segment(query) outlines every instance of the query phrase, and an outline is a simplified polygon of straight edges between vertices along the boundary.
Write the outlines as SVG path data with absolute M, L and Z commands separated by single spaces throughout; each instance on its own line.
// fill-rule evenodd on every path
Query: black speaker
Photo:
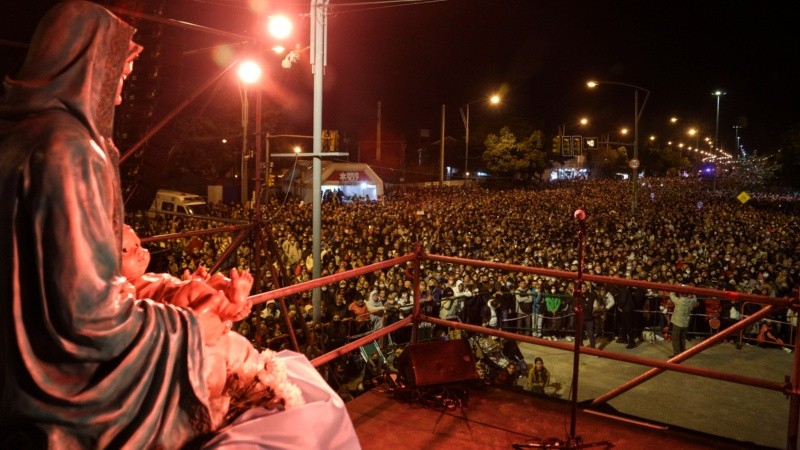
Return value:
M 399 356 L 396 365 L 398 373 L 409 386 L 416 387 L 458 382 L 478 379 L 473 354 L 467 341 L 463 339 L 436 341 L 413 344 L 409 344 Z

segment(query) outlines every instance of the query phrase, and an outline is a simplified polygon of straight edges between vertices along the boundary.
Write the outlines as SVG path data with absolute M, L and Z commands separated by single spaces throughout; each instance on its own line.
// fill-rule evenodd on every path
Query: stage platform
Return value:
M 651 444 L 661 448 L 786 448 L 789 401 L 784 393 L 673 372 L 666 372 L 611 400 L 599 412 L 654 426 L 636 425 L 579 410 L 576 434 L 586 442 L 610 440 L 616 448 L 648 448 Z M 347 404 L 365 448 L 459 448 L 505 448 L 533 437 L 566 439 L 569 431 L 569 397 L 573 360 L 573 352 L 551 347 L 547 340 L 542 345 L 522 343 L 520 349 L 526 361 L 531 365 L 535 357 L 543 357 L 559 398 L 536 395 L 517 387 L 508 392 L 498 388 L 487 388 L 474 391 L 467 407 L 441 413 L 418 404 L 405 404 L 375 390 L 359 396 Z M 779 382 L 791 373 L 794 353 L 745 345 L 739 348 L 729 341 L 714 346 L 688 360 L 684 364 Z M 579 406 L 588 405 L 591 401 L 647 371 L 648 367 L 616 361 L 602 357 L 583 355 L 580 361 Z M 647 358 L 666 360 L 673 351 L 669 342 L 642 342 L 633 350 L 613 341 L 599 341 L 598 347 L 603 353 L 625 353 Z M 664 447 L 665 439 L 677 444 L 672 447 Z M 695 340 L 688 343 L 689 348 L 701 342 Z
M 518 387 L 490 386 L 479 383 L 464 385 L 469 394 L 465 404 L 442 407 L 408 399 L 403 399 L 382 389 L 373 389 L 347 403 L 347 407 L 363 449 L 460 449 L 513 449 L 515 444 L 539 444 L 554 440 L 565 441 L 569 435 L 571 410 L 570 402 L 542 394 L 533 394 Z M 637 419 L 623 416 L 610 409 L 595 412 L 585 411 L 578 406 L 576 417 L 576 435 L 584 444 L 607 442 L 609 446 L 599 445 L 595 448 L 634 449 L 658 448 L 685 449 L 749 449 L 768 448 L 749 443 L 736 441 L 683 429 L 665 426 L 650 422 L 634 423 Z

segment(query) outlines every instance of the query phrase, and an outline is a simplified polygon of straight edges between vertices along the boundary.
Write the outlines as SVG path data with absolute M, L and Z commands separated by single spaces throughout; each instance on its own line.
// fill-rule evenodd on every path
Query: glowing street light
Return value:
M 252 60 L 245 60 L 240 64 L 238 69 L 237 74 L 240 80 L 246 84 L 253 84 L 257 82 L 260 78 L 262 74 L 262 70 L 259 64 Z
M 249 114 L 248 85 L 257 83 L 260 79 L 262 74 L 262 70 L 259 64 L 252 60 L 244 60 L 238 67 L 237 74 L 242 84 L 242 126 L 243 130 L 242 139 L 241 176 L 240 182 L 241 184 L 241 204 L 246 205 L 248 198 L 248 188 L 247 161 L 248 153 L 247 146 Z M 261 119 L 257 117 L 257 123 Z
M 469 108 L 471 104 L 487 101 L 484 99 L 479 99 L 467 103 L 460 108 L 460 112 L 465 129 L 465 161 L 464 171 L 465 181 L 468 174 L 469 146 L 469 118 L 470 120 Z M 501 98 L 499 94 L 494 94 L 489 97 L 488 102 L 492 105 L 496 105 L 501 102 Z
M 278 15 L 268 17 L 267 26 L 267 30 L 270 35 L 278 39 L 284 39 L 290 36 L 293 30 L 293 22 L 285 16 Z
M 626 86 L 634 89 L 634 128 L 633 157 L 631 162 L 632 178 L 632 213 L 636 214 L 638 181 L 638 126 L 641 115 L 649 97 L 650 91 L 641 87 L 632 84 L 619 82 L 607 81 L 588 81 L 587 86 L 592 89 L 600 84 L 610 84 Z M 639 104 L 639 91 L 645 92 L 645 97 L 640 108 Z

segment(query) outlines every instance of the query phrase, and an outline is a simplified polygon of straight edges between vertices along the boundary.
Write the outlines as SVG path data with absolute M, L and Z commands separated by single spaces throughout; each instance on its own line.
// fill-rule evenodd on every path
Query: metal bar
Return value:
M 413 317 L 407 317 L 401 320 L 367 335 L 354 341 L 311 360 L 311 364 L 316 368 L 346 354 L 355 349 L 378 339 L 411 323 Z
M 298 153 L 277 153 L 271 154 L 271 157 L 284 158 L 310 157 L 333 157 L 342 156 L 344 157 L 349 156 L 349 153 L 343 152 L 304 152 Z M 304 136 L 297 136 L 300 137 L 306 137 Z
M 574 442 L 576 437 L 576 420 L 579 382 L 580 348 L 583 341 L 583 329 L 582 331 L 584 317 L 583 304 L 583 276 L 585 229 L 585 213 L 581 210 L 577 210 L 573 216 L 577 219 L 578 231 L 578 239 L 577 248 L 578 256 L 577 277 L 573 294 L 573 309 L 575 312 L 575 335 L 573 353 L 572 389 L 570 402 L 571 406 L 571 416 L 569 436 L 570 442 Z
M 671 363 L 679 363 L 709 348 L 733 334 L 766 316 L 773 311 L 773 306 L 765 306 L 758 312 L 739 322 L 695 346 L 668 360 Z M 592 402 L 592 406 L 596 406 L 605 403 L 611 399 L 627 391 L 664 372 L 664 368 L 653 368 L 645 373 L 602 395 L 596 398 Z M 718 378 L 729 382 L 728 376 Z
M 211 78 L 205 83 L 198 87 L 192 94 L 179 104 L 155 125 L 131 147 L 121 155 L 119 162 L 121 164 L 153 136 L 180 112 L 199 96 L 202 93 L 228 72 L 231 68 L 240 61 L 237 60 L 221 71 L 215 76 Z
M 194 31 L 198 31 L 217 36 L 236 39 L 252 39 L 245 35 L 219 30 L 212 28 L 183 21 L 153 15 L 114 6 L 105 6 L 110 10 L 120 15 L 144 19 L 149 21 L 173 26 Z
M 414 253 L 365 266 L 345 272 L 322 277 L 318 279 L 280 288 L 251 296 L 250 300 L 255 304 L 263 303 L 269 300 L 291 295 L 325 285 L 352 278 L 365 274 L 411 261 L 417 257 Z
M 423 248 L 420 242 L 415 245 L 415 253 L 418 257 L 414 261 L 415 274 L 413 274 L 414 278 L 414 303 L 412 316 L 413 316 L 414 325 L 412 329 L 412 337 L 411 342 L 416 344 L 418 342 L 419 328 L 420 305 L 421 297 L 420 283 L 421 269 L 419 256 L 423 254 Z
M 787 297 L 781 298 L 752 294 L 676 285 L 596 275 L 587 274 L 583 275 L 584 280 L 594 283 L 638 287 L 646 289 L 674 292 L 699 296 L 720 298 L 731 301 L 749 301 L 761 304 L 768 304 L 779 307 L 790 307 L 794 301 Z M 577 272 L 537 268 L 503 263 L 499 263 L 430 254 L 424 254 L 421 258 L 429 260 L 455 264 L 489 268 L 513 272 L 530 273 L 550 277 L 577 280 Z
M 598 357 L 647 366 L 656 367 L 667 370 L 747 385 L 785 393 L 786 387 L 784 383 L 773 382 L 757 378 L 719 372 L 714 370 L 677 364 L 672 362 L 640 357 L 624 354 L 583 347 L 581 353 Z M 572 344 L 550 341 L 545 339 L 532 337 L 458 322 L 453 322 L 421 315 L 423 321 L 452 328 L 465 330 L 480 334 L 486 334 L 522 342 L 526 342 L 567 351 L 572 351 Z
M 213 267 L 208 270 L 212 273 L 218 270 L 222 263 L 224 261 L 235 251 L 242 242 L 247 234 L 248 230 L 242 230 L 237 235 L 232 241 L 228 248 L 225 251 L 218 259 L 215 263 Z
M 168 234 L 146 237 L 141 238 L 141 242 L 145 243 L 169 240 L 177 239 L 185 237 L 206 235 L 209 234 L 214 234 L 224 232 L 232 232 L 249 229 L 253 227 L 253 225 L 248 223 L 249 224 L 200 230 L 187 231 L 185 232 Z
M 787 449 L 793 450 L 797 450 L 798 430 L 798 421 L 800 421 L 800 392 L 797 391 L 800 389 L 800 353 L 800 332 L 794 336 L 794 353 L 792 371 L 790 380 L 791 384 L 789 415 L 789 420 L 787 428 Z M 800 292 L 796 291 L 798 297 L 794 300 L 800 303 Z

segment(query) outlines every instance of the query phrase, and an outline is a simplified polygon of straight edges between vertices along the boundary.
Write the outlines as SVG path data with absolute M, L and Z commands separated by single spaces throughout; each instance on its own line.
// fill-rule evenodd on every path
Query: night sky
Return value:
M 382 103 L 382 129 L 386 136 L 397 136 L 415 142 L 422 127 L 438 139 L 442 104 L 447 106 L 447 134 L 461 140 L 465 131 L 457 108 L 501 90 L 505 101 L 496 109 L 477 103 L 471 106 L 470 128 L 495 128 L 519 119 L 553 135 L 563 123 L 569 134 L 597 135 L 611 133 L 633 122 L 633 88 L 607 85 L 589 91 L 584 82 L 594 79 L 637 85 L 651 92 L 640 123 L 640 135 L 687 141 L 685 130 L 698 125 L 704 135 L 714 136 L 716 100 L 710 93 L 718 88 L 726 92 L 720 103 L 719 139 L 728 150 L 735 145 L 733 125 L 741 125 L 741 142 L 746 150 L 769 154 L 776 149 L 781 133 L 800 122 L 798 77 L 800 40 L 797 36 L 798 3 L 789 1 L 614 1 L 450 0 L 435 2 L 332 2 L 324 96 L 323 128 L 339 129 L 358 140 L 374 138 L 378 100 Z M 167 17 L 242 34 L 253 33 L 254 16 L 245 0 L 169 0 Z M 279 59 L 272 58 L 268 70 L 275 90 L 267 101 L 282 102 L 291 113 L 292 132 L 310 132 L 312 115 L 312 81 L 306 52 L 302 61 L 289 70 L 280 69 Z M 27 42 L 37 19 L 53 2 L 36 0 L 1 16 L 0 40 Z M 290 10 L 299 20 L 295 41 L 305 48 L 309 41 L 308 2 L 266 2 L 266 10 Z M 174 83 L 192 84 L 213 73 L 213 66 L 194 55 L 182 63 L 198 67 Z M 232 40 L 185 31 L 184 46 L 194 48 Z M 0 44 L 0 68 L 5 74 L 21 57 L 21 50 Z M 584 115 L 591 120 L 588 129 L 578 129 L 577 120 Z M 681 119 L 676 126 L 667 124 L 671 115 Z M 132 2 L 112 2 L 128 8 Z

